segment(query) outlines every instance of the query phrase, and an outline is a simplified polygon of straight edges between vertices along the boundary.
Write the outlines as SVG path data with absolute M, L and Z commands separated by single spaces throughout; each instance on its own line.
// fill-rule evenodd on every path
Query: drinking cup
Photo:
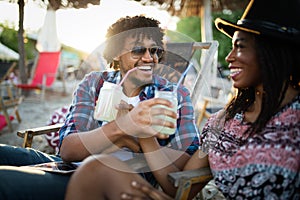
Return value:
M 177 98 L 177 93 L 172 91 L 155 91 L 155 98 L 163 98 L 168 100 L 172 102 L 173 107 L 172 108 L 162 105 L 157 105 L 153 107 L 160 108 L 164 108 L 170 110 L 171 110 L 176 113 L 177 113 L 177 103 L 178 105 Z M 158 115 L 156 117 L 164 121 L 164 122 L 169 121 L 175 124 L 175 128 L 171 128 L 164 126 L 160 126 L 154 125 L 153 128 L 155 130 L 161 133 L 161 134 L 165 134 L 170 135 L 175 133 L 177 124 L 177 119 L 164 115 Z
M 118 110 L 114 107 L 119 104 L 121 104 L 120 103 L 122 96 L 122 86 L 109 82 L 104 82 L 103 87 L 101 88 L 97 103 L 95 109 L 94 113 L 94 117 L 96 120 L 105 121 L 109 122 L 115 119 L 116 119 L 117 114 Z

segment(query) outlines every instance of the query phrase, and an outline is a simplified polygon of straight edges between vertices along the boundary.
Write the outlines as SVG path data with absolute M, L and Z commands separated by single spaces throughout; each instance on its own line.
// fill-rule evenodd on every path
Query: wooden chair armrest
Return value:
M 188 198 L 189 194 L 192 184 L 199 183 L 206 183 L 213 178 L 211 171 L 209 167 L 205 168 L 203 168 L 194 170 L 190 170 L 177 172 L 169 173 L 168 176 L 169 181 L 176 187 L 178 187 L 175 199 L 178 199 L 183 200 Z
M 59 123 L 61 124 L 57 124 L 46 126 L 34 128 L 22 130 L 17 132 L 17 135 L 20 137 L 24 138 L 24 141 L 22 146 L 25 148 L 27 147 L 31 147 L 32 143 L 32 140 L 34 136 L 45 134 L 58 131 L 62 127 L 63 123 Z
M 175 199 L 178 199 L 183 200 L 188 199 L 189 193 L 192 185 L 198 183 L 203 183 L 205 184 L 209 182 L 213 177 L 211 173 L 211 171 L 209 167 L 205 168 L 203 168 L 194 170 L 190 170 L 177 172 L 169 173 L 168 176 L 169 181 L 176 187 L 178 187 Z M 145 172 L 147 169 L 149 172 L 149 167 L 146 160 L 143 155 L 139 155 L 129 160 L 125 161 L 131 168 L 137 172 Z

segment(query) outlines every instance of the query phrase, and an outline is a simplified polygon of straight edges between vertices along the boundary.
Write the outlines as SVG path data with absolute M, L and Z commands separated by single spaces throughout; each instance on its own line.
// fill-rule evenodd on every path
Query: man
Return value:
M 168 109 L 152 107 L 159 104 L 168 107 L 174 106 L 170 101 L 154 97 L 155 90 L 169 90 L 176 85 L 153 74 L 153 70 L 163 55 L 163 31 L 159 26 L 159 21 L 142 16 L 121 18 L 107 30 L 107 41 L 104 52 L 104 57 L 114 70 L 102 72 L 92 72 L 86 75 L 75 90 L 74 97 L 64 124 L 60 131 L 60 148 L 59 155 L 62 160 L 70 162 L 81 161 L 91 155 L 109 153 L 123 160 L 128 159 L 138 153 L 150 153 L 161 149 L 168 155 L 170 162 L 174 162 L 181 168 L 198 147 L 198 131 L 194 121 L 194 112 L 188 90 L 182 86 L 177 89 L 178 109 L 176 114 Z M 0 167 L 1 186 L 2 196 L 18 195 L 23 196 L 26 192 L 34 198 L 64 198 L 65 189 L 70 177 L 57 174 L 44 173 L 40 175 L 40 171 L 28 173 L 13 167 Z M 119 112 L 115 120 L 109 122 L 96 120 L 94 117 L 95 107 L 104 82 L 119 83 L 128 71 L 137 68 L 129 74 L 122 84 L 124 96 L 122 103 L 116 106 Z M 44 155 L 38 153 L 39 158 L 34 160 L 22 159 L 16 162 L 15 156 L 20 154 L 10 154 L 10 160 L 2 164 L 11 165 L 17 165 L 32 164 L 52 161 L 46 157 L 44 160 Z M 176 132 L 169 136 L 163 136 L 153 129 L 154 126 L 176 127 Z M 177 118 L 177 126 L 173 123 L 159 119 L 156 115 L 166 115 L 171 118 Z M 155 184 L 156 180 L 151 173 L 141 173 L 150 183 Z M 22 151 L 3 146 L 0 150 L 0 155 L 7 155 L 7 149 L 13 152 Z M 149 155 L 146 161 L 150 164 L 155 162 L 155 157 Z M 150 171 L 159 170 L 171 163 L 166 163 L 162 166 L 157 166 Z M 27 177 L 27 180 L 20 181 L 18 177 Z M 13 188 L 8 188 L 7 185 L 14 183 Z M 30 187 L 24 191 L 25 185 L 30 185 Z M 32 152 L 28 158 L 32 159 Z M 9 175 L 3 176 L 9 171 Z M 17 173 L 20 176 L 12 176 Z

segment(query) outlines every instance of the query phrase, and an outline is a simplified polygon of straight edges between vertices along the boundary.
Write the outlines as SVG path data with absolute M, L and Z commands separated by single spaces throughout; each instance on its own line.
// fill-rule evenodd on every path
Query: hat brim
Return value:
M 235 24 L 232 23 L 226 20 L 220 19 L 222 18 L 217 18 L 215 21 L 215 25 L 218 30 L 226 35 L 231 38 L 233 37 L 234 32 L 239 30 L 241 31 L 245 31 L 251 33 L 257 34 L 257 35 L 261 34 L 260 32 L 255 30 L 251 29 Z

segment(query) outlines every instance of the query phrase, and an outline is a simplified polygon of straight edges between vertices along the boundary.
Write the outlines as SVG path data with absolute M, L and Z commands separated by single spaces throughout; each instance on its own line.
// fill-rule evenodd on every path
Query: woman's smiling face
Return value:
M 232 49 L 228 55 L 227 54 L 226 61 L 229 63 L 230 75 L 233 81 L 233 85 L 235 88 L 239 88 L 256 87 L 262 83 L 261 73 L 260 68 L 258 62 L 255 44 L 255 40 L 253 35 L 249 33 L 241 31 L 236 31 L 233 36 L 232 41 Z

